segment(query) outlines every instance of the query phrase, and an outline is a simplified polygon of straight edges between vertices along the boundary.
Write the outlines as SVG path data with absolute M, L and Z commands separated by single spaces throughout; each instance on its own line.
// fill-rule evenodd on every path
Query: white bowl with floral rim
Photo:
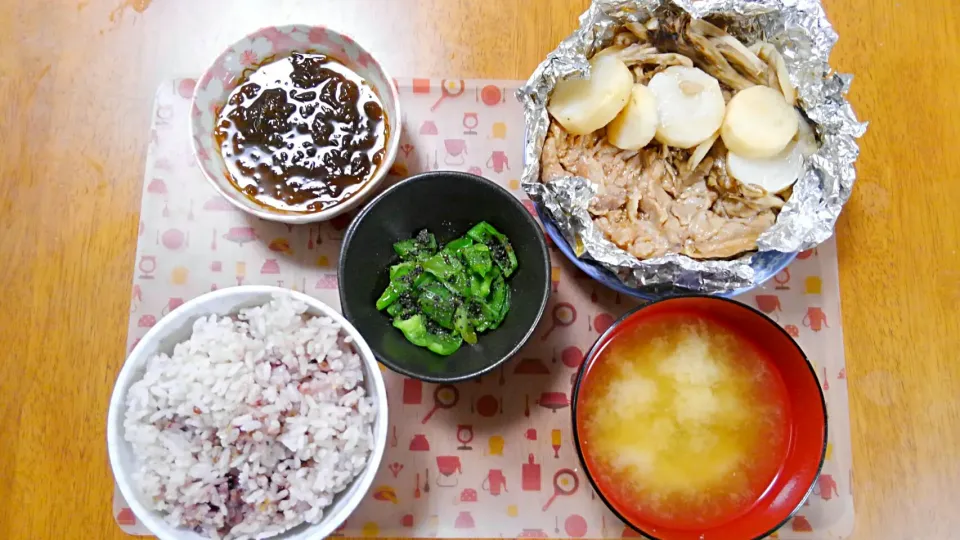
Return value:
M 234 43 L 221 53 L 198 81 L 194 90 L 191 117 L 191 138 L 195 156 L 204 175 L 221 195 L 238 208 L 263 219 L 293 224 L 325 221 L 354 208 L 373 192 L 388 174 L 397 154 L 401 132 L 401 114 L 399 97 L 395 81 L 371 55 L 351 38 L 328 28 L 305 25 L 288 25 L 263 28 Z M 230 94 L 251 73 L 266 62 L 287 57 L 296 52 L 329 55 L 355 72 L 368 83 L 380 99 L 390 128 L 383 159 L 373 176 L 364 183 L 360 189 L 345 200 L 322 211 L 306 213 L 273 208 L 257 203 L 241 192 L 233 182 L 214 137 L 214 131 L 218 116 Z

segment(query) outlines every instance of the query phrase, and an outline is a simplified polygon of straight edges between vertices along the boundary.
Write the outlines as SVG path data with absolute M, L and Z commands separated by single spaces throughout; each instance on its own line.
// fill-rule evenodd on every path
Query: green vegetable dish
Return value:
M 511 291 L 506 281 L 518 268 L 516 255 L 507 237 L 487 222 L 480 222 L 472 227 L 464 236 L 450 242 L 439 250 L 435 235 L 424 229 L 413 238 L 392 245 L 401 262 L 389 268 L 390 283 L 377 301 L 377 309 L 386 311 L 393 319 L 393 326 L 399 329 L 410 342 L 443 356 L 455 353 L 464 341 L 475 345 L 479 333 L 498 328 L 504 320 L 510 307 Z

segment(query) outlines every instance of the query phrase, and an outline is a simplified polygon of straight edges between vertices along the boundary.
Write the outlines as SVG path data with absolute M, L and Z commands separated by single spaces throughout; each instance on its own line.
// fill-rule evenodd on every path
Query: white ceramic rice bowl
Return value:
M 206 537 L 184 527 L 175 527 L 168 523 L 162 514 L 147 508 L 132 477 L 138 465 L 132 446 L 124 439 L 124 423 L 127 393 L 131 386 L 143 377 L 148 359 L 161 352 L 169 354 L 177 344 L 190 338 L 195 320 L 203 316 L 236 314 L 240 309 L 267 304 L 275 295 L 284 295 L 306 304 L 308 314 L 331 317 L 353 340 L 355 348 L 361 359 L 367 395 L 371 397 L 377 410 L 373 426 L 374 445 L 364 470 L 351 483 L 348 488 L 336 495 L 331 505 L 324 509 L 322 520 L 318 524 L 303 523 L 283 533 L 269 537 L 281 540 L 318 540 L 332 534 L 353 512 L 371 487 L 385 450 L 388 428 L 387 396 L 382 374 L 371 350 L 357 330 L 334 309 L 308 295 L 282 288 L 267 286 L 241 286 L 221 289 L 190 300 L 163 318 L 147 332 L 126 359 L 115 384 L 108 411 L 107 442 L 110 464 L 120 490 L 138 520 L 161 540 L 200 540 Z

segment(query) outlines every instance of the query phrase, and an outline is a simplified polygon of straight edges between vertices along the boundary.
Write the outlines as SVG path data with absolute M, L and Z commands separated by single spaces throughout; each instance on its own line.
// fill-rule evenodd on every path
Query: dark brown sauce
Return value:
M 289 57 L 263 65 L 232 92 L 219 114 L 215 137 L 234 184 L 251 199 L 265 206 L 296 212 L 317 212 L 331 207 L 347 199 L 375 174 L 383 159 L 389 127 L 380 99 L 368 83 L 341 63 L 324 55 L 295 53 Z

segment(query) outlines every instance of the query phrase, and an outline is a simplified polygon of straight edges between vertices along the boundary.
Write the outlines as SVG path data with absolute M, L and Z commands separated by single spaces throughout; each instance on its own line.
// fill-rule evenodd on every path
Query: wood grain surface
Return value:
M 0 405 L 0 539 L 100 539 L 124 537 L 110 514 L 113 485 L 105 449 L 105 414 L 112 385 L 123 359 L 145 152 L 154 91 L 165 78 L 198 75 L 224 46 L 259 26 L 295 22 L 325 24 L 356 36 L 396 75 L 526 78 L 542 57 L 573 29 L 588 0 L 253 1 L 243 0 L 0 0 Z M 831 62 L 836 69 L 857 74 L 851 98 L 860 116 L 872 123 L 861 145 L 858 183 L 838 227 L 842 298 L 852 422 L 857 526 L 854 539 L 960 539 L 960 307 L 960 179 L 960 152 L 949 143 L 960 138 L 960 58 L 957 54 L 960 6 L 955 0 L 827 0 L 827 10 L 841 38 Z

